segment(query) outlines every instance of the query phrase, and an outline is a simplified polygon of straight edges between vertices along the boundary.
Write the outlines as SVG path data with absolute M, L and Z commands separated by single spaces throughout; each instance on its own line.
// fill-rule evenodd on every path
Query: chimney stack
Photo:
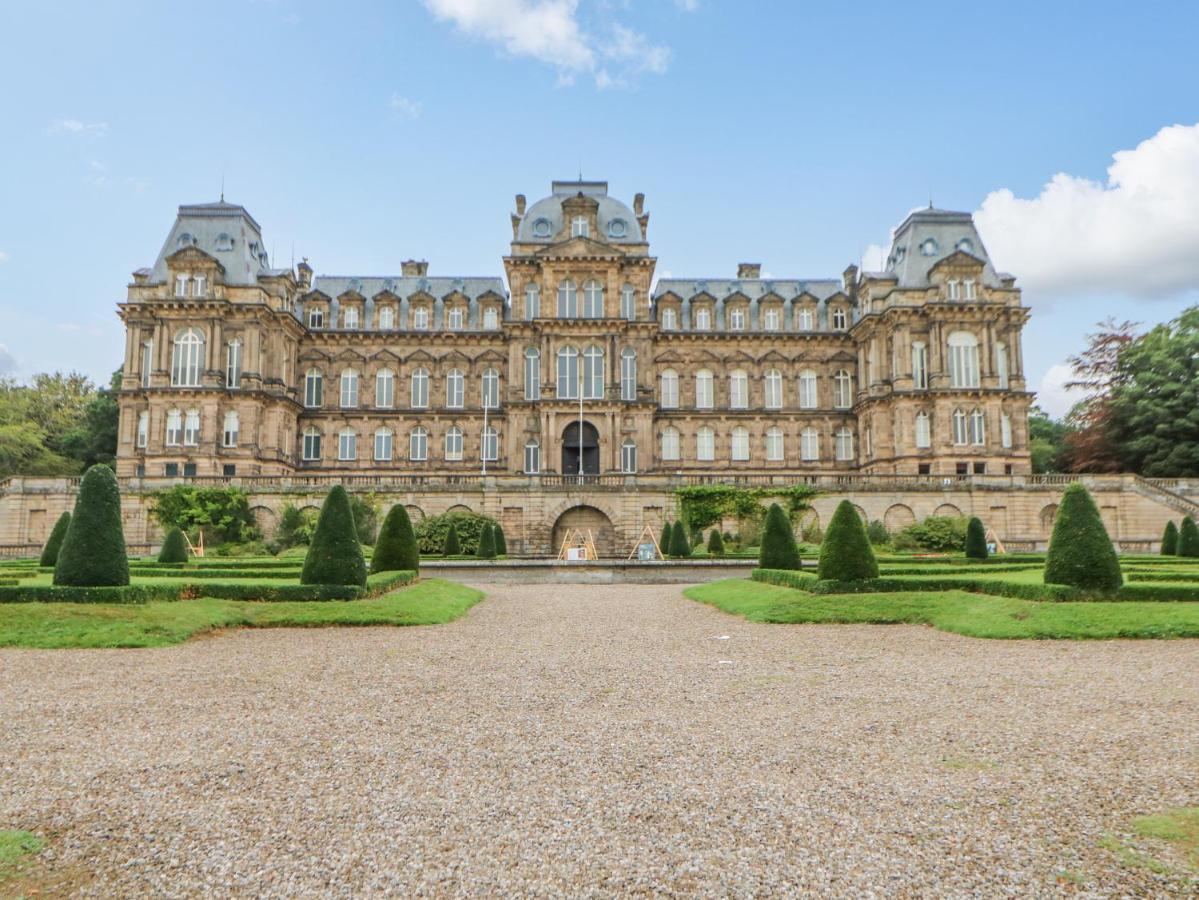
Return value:
M 526 197 L 522 194 L 518 194 L 515 196 L 516 212 L 518 216 L 524 216 L 526 209 Z
M 639 217 L 643 214 L 644 204 L 645 197 L 643 193 L 637 193 L 634 197 L 634 205 L 633 203 L 634 214 Z
M 427 261 L 421 260 L 406 260 L 402 262 L 402 277 L 424 277 L 427 275 L 428 267 Z
M 737 275 L 737 279 L 759 279 L 761 276 L 761 263 L 755 263 L 743 262 L 738 264 Z
M 313 270 L 309 264 L 307 257 L 303 257 L 297 267 L 297 278 L 299 286 L 304 289 L 310 288 L 312 281 Z

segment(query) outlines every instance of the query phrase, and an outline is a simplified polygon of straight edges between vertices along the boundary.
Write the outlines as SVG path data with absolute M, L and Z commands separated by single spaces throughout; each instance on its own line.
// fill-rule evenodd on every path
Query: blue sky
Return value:
M 1158 322 L 1199 301 L 1199 66 L 1191 44 L 1199 22 L 1197 3 L 829 3 L 698 0 L 447 0 L 323 3 L 294 0 L 211 0 L 195 3 L 38 1 L 1 10 L 4 139 L 0 143 L 0 372 L 24 378 L 38 371 L 75 368 L 100 380 L 121 362 L 124 338 L 114 312 L 133 269 L 153 262 L 179 203 L 215 200 L 221 188 L 258 218 L 277 265 L 306 255 L 321 274 L 387 274 L 408 257 L 428 258 L 432 274 L 501 274 L 514 193 L 542 196 L 556 177 L 604 178 L 622 198 L 644 191 L 659 275 L 732 275 L 739 260 L 761 261 L 771 275 L 832 276 L 873 253 L 911 208 L 926 204 L 975 211 L 996 266 L 1016 274 L 1034 314 L 1024 341 L 1029 380 L 1035 387 L 1048 375 L 1046 402 L 1060 413 L 1068 403 L 1053 386 L 1090 325 L 1107 315 Z

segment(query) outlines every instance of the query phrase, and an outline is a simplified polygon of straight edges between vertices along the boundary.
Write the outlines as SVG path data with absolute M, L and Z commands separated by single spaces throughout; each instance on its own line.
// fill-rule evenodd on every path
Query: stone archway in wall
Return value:
M 1051 535 L 1053 528 L 1058 508 L 1057 504 L 1048 504 L 1039 512 L 1039 519 L 1041 534 L 1047 538 Z
M 888 532 L 895 533 L 910 525 L 915 524 L 916 518 L 912 509 L 905 504 L 894 504 L 887 509 L 884 515 L 883 523 Z
M 264 539 L 268 539 L 274 536 L 277 525 L 277 516 L 274 510 L 267 506 L 259 505 L 250 508 L 250 512 Z
M 472 514 L 473 512 L 470 507 L 462 504 L 456 504 L 451 506 L 446 510 L 446 514 Z
M 600 558 L 619 556 L 618 542 L 616 529 L 609 515 L 597 507 L 588 505 L 575 505 L 562 512 L 554 521 L 551 539 L 551 556 L 556 556 L 568 534 L 576 528 L 585 532 L 590 531 Z
M 414 525 L 425 518 L 423 510 L 418 506 L 409 504 L 409 505 L 404 506 L 410 520 Z
M 595 475 L 600 473 L 600 451 L 599 432 L 592 423 L 584 421 L 580 431 L 580 423 L 576 421 L 568 424 L 562 432 L 562 466 L 561 473 L 566 476 Z
M 943 503 L 934 510 L 934 515 L 938 517 L 963 517 L 963 513 L 956 505 L 948 503 Z

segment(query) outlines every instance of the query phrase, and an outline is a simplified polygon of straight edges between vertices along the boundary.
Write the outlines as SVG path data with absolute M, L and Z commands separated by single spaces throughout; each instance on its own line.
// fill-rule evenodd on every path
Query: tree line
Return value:
M 97 386 L 86 376 L 74 372 L 35 375 L 27 385 L 12 378 L 0 378 L 0 478 L 15 475 L 75 475 L 97 463 L 111 465 L 115 455 L 117 442 L 118 406 L 116 396 L 122 373 L 118 369 L 107 386 Z

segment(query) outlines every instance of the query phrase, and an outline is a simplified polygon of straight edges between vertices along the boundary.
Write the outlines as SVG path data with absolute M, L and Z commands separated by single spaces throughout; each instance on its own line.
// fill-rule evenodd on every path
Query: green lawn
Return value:
M 442 624 L 458 618 L 483 597 L 482 592 L 445 580 L 427 579 L 376 598 L 349 601 L 263 602 L 202 599 L 142 604 L 0 603 L 0 646 L 42 648 L 97 648 L 162 646 L 181 642 L 199 633 L 220 628 L 245 627 L 313 627 L 367 625 L 419 625 Z
M 684 595 L 753 621 L 776 623 L 815 623 L 928 624 L 945 631 L 981 638 L 1058 638 L 1085 639 L 1199 637 L 1199 602 L 1040 602 L 955 591 L 836 595 L 819 595 L 744 579 L 730 579 L 688 588 Z

